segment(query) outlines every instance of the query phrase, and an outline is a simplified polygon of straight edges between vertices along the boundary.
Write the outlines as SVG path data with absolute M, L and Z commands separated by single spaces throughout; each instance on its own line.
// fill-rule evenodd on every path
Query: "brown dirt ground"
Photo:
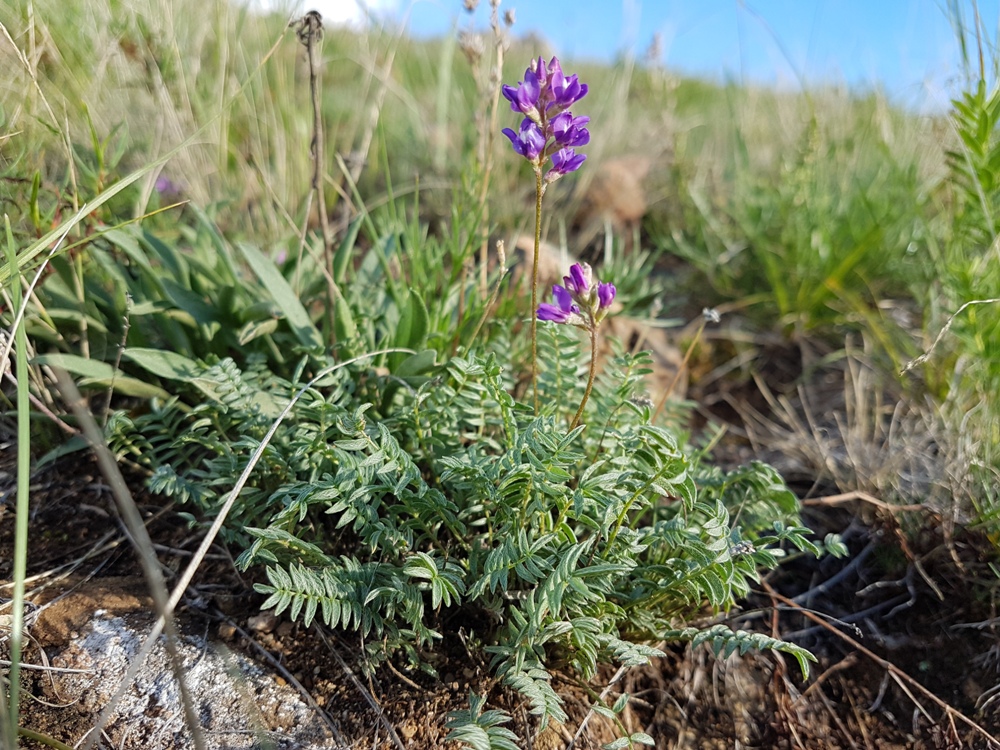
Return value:
M 783 636 L 812 649 L 819 659 L 808 682 L 800 680 L 794 661 L 769 653 L 718 660 L 705 648 L 672 647 L 661 663 L 628 672 L 610 695 L 625 691 L 634 697 L 622 718 L 630 731 L 645 730 L 661 748 L 1000 748 L 865 654 L 798 613 L 777 607 L 763 585 L 758 595 L 725 618 L 730 625 Z M 984 554 L 992 546 L 974 537 L 944 540 L 929 522 L 903 546 L 896 516 L 865 507 L 811 507 L 812 528 L 843 531 L 853 553 L 849 560 L 794 559 L 764 581 L 770 588 L 824 615 L 840 629 L 934 693 L 940 700 L 995 735 L 1000 733 L 1000 705 L 991 700 L 1000 684 L 1000 639 L 996 633 L 995 580 Z M 466 707 L 469 690 L 488 694 L 490 706 L 507 708 L 515 718 L 513 729 L 540 750 L 565 748 L 587 712 L 587 692 L 568 675 L 559 675 L 556 683 L 567 704 L 570 722 L 537 733 L 522 703 L 495 683 L 482 656 L 472 653 L 460 639 L 445 643 L 426 659 L 437 669 L 437 678 L 391 666 L 365 677 L 356 659 L 361 647 L 356 636 L 259 616 L 260 598 L 234 569 L 227 551 L 219 547 L 204 565 L 178 613 L 185 629 L 205 633 L 279 673 L 278 682 L 299 683 L 353 748 L 444 748 L 446 714 Z M 44 472 L 33 481 L 29 567 L 31 600 L 35 606 L 55 602 L 32 622 L 25 661 L 38 664 L 56 657 L 62 645 L 100 609 L 116 615 L 148 615 L 151 605 L 106 487 L 88 459 L 74 458 Z M 26 675 L 21 724 L 73 744 L 87 729 L 88 716 L 44 705 L 44 678 L 34 671 Z M 163 565 L 172 572 L 184 565 L 201 537 L 181 519 L 136 488 Z M 0 582 L 10 578 L 13 492 L 6 492 L 0 512 Z M 610 725 L 594 716 L 576 748 L 596 748 L 615 737 Z M 591 687 L 600 691 L 614 672 L 607 669 Z M 9 472 L 12 456 L 1 457 Z

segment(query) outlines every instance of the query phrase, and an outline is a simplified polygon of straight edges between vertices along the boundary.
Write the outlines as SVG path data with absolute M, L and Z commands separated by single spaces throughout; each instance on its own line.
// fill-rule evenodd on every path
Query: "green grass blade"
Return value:
M 131 173 L 108 187 L 81 207 L 64 221 L 27 247 L 17 258 L 17 264 L 12 264 L 9 258 L 0 268 L 0 284 L 4 284 L 12 275 L 14 267 L 27 268 L 32 261 L 47 248 L 52 247 L 51 253 L 54 254 L 70 231 L 81 221 L 131 185 L 162 166 L 191 145 L 198 142 L 202 136 L 246 91 L 279 46 L 284 35 L 282 33 L 235 93 L 220 107 L 219 111 L 177 146 L 163 155 Z
M 27 339 L 22 320 L 12 333 L 15 339 L 16 357 L 15 365 L 17 382 L 17 475 L 15 537 L 13 567 L 14 592 L 12 605 L 13 613 L 11 632 L 9 684 L 9 720 L 5 724 L 6 744 L 10 747 L 16 747 L 15 733 L 19 714 L 19 676 L 22 645 L 27 550 L 30 471 L 30 417 L 29 386 L 27 355 Z M 13 235 L 8 217 L 5 213 L 6 249 L 7 261 L 11 279 L 10 292 L 13 308 L 18 309 L 21 304 L 20 278 Z
M 294 290 L 273 262 L 267 258 L 254 246 L 240 242 L 239 247 L 248 263 L 269 292 L 278 306 L 284 314 L 292 330 L 301 343 L 311 350 L 321 351 L 324 347 L 323 339 Z

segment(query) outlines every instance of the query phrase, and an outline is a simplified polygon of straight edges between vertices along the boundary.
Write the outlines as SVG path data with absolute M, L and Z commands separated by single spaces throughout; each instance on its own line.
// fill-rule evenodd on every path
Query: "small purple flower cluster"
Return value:
M 558 59 L 554 57 L 546 64 L 543 57 L 538 57 L 525 72 L 524 80 L 515 87 L 504 85 L 501 93 L 510 101 L 512 111 L 525 115 L 518 132 L 506 127 L 502 131 L 510 140 L 515 151 L 529 161 L 538 171 L 549 157 L 553 165 L 544 178 L 547 184 L 579 168 L 587 157 L 576 153 L 575 148 L 589 143 L 590 135 L 586 127 L 590 118 L 585 116 L 574 117 L 568 108 L 587 94 L 588 86 L 579 82 L 576 75 L 564 76 Z
M 577 326 L 589 330 L 594 330 L 607 314 L 616 294 L 616 288 L 613 283 L 605 283 L 595 279 L 590 264 L 572 264 L 569 276 L 564 276 L 564 285 L 554 285 L 552 291 L 557 304 L 543 303 L 538 306 L 537 314 L 539 319 Z

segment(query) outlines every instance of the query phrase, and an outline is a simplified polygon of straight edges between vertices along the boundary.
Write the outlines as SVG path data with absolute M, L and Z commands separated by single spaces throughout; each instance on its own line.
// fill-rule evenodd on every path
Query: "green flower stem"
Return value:
M 538 406 L 537 365 L 537 313 L 538 303 L 537 294 L 541 223 L 542 199 L 544 191 L 544 187 L 541 166 L 535 166 L 536 188 L 535 223 L 532 277 L 532 311 L 531 334 L 532 358 L 532 385 L 534 414 L 537 416 L 539 410 Z
M 590 326 L 591 350 L 591 358 L 589 376 L 585 392 L 583 398 L 570 426 L 570 431 L 574 430 L 578 425 L 592 390 L 596 375 L 597 368 L 598 342 L 597 334 L 599 325 L 595 323 Z

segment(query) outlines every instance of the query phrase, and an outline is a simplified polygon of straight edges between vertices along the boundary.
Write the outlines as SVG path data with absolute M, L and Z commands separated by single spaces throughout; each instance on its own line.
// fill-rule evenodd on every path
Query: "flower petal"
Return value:
M 565 311 L 555 305 L 548 303 L 541 303 L 538 308 L 537 315 L 539 320 L 553 321 L 559 323 L 565 323 L 569 318 L 571 314 L 569 311 Z
M 554 297 L 560 309 L 566 312 L 572 311 L 573 301 L 571 291 L 559 285 L 553 285 L 552 292 Z
M 609 282 L 601 282 L 598 286 L 598 296 L 600 308 L 605 309 L 610 307 L 616 295 L 616 288 L 614 284 Z
M 509 128 L 505 128 L 501 131 L 510 140 L 515 151 L 530 161 L 537 159 L 544 148 L 545 138 L 536 124 L 530 118 L 526 118 L 522 121 L 518 134 Z
M 575 154 L 574 148 L 563 148 L 552 155 L 552 162 L 553 166 L 550 172 L 560 176 L 576 170 L 580 167 L 587 157 L 582 154 Z

